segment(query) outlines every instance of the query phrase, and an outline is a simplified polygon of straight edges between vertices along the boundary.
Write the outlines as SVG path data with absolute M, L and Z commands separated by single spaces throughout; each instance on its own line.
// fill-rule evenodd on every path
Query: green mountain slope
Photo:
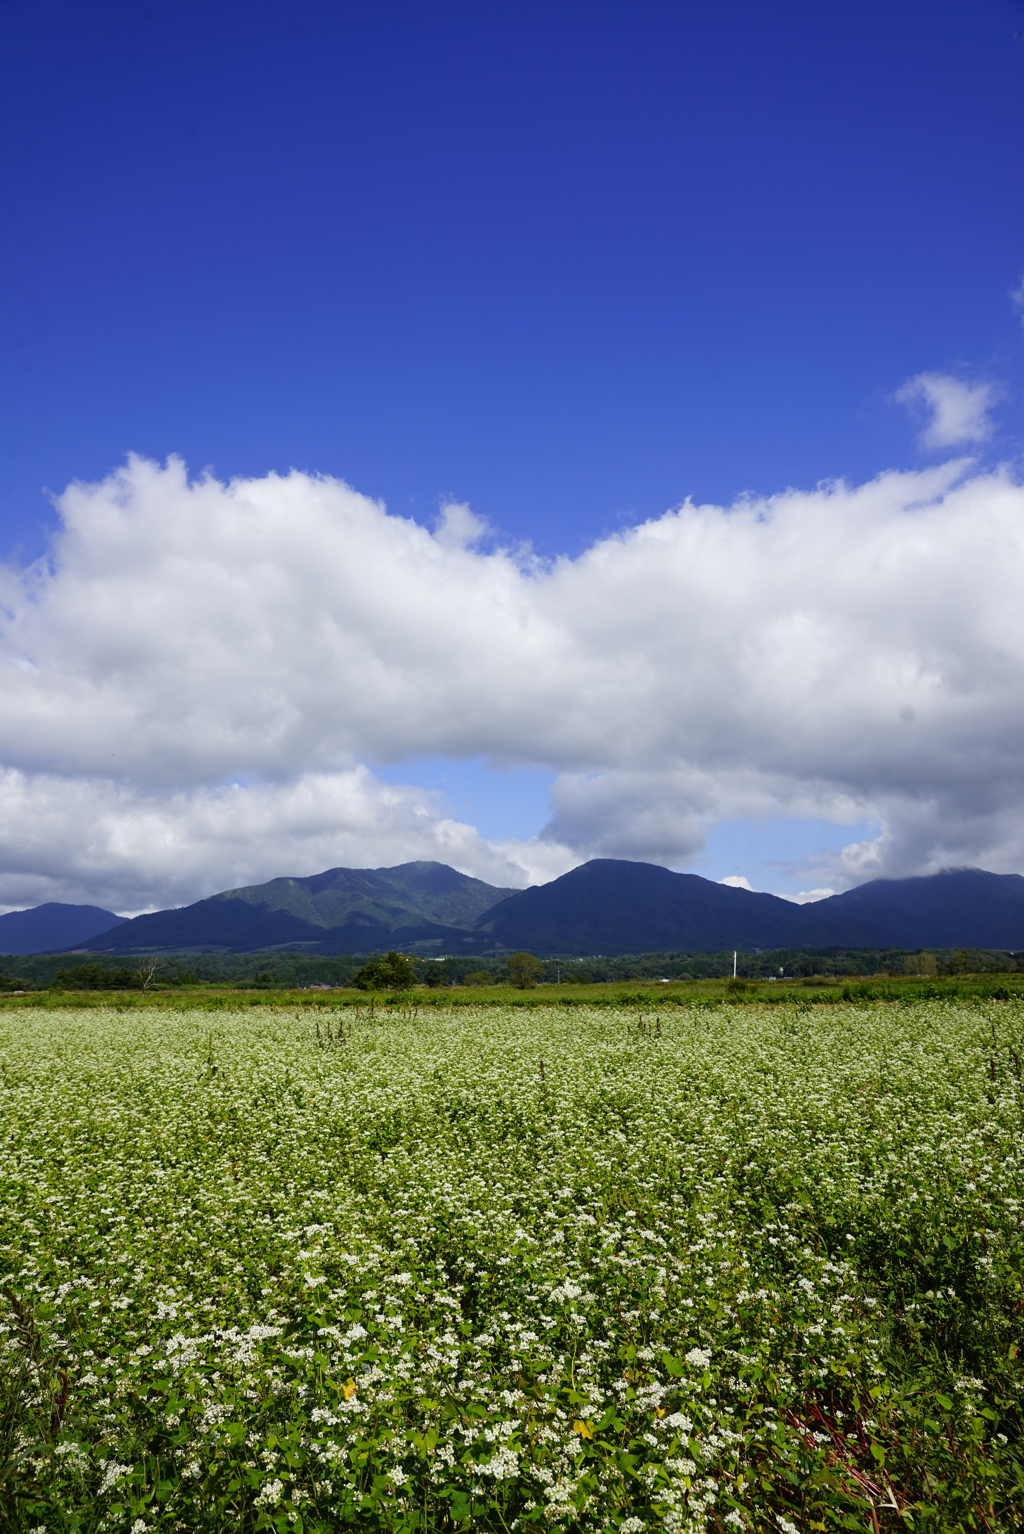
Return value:
M 282 877 L 261 885 L 224 892 L 201 904 L 241 901 L 264 910 L 286 912 L 315 926 L 337 927 L 355 914 L 389 923 L 401 918 L 404 923 L 411 918 L 447 926 L 470 926 L 485 912 L 514 891 L 495 887 L 436 862 L 419 861 L 384 869 L 334 869 L 306 878 Z
M 334 869 L 306 878 L 279 878 L 262 885 L 226 891 L 187 907 L 135 918 L 91 941 L 93 951 L 114 953 L 155 952 L 189 949 L 239 952 L 294 945 L 325 953 L 368 952 L 392 946 L 432 951 L 464 939 L 479 917 L 514 891 L 488 885 L 439 863 L 420 861 L 385 869 Z

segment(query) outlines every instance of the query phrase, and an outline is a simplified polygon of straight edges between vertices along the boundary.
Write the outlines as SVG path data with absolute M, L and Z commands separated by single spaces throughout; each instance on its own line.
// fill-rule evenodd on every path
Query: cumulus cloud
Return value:
M 569 557 L 542 564 L 527 552 L 480 544 L 484 527 L 468 508 L 447 508 L 433 533 L 334 480 L 295 473 L 226 484 L 134 458 L 100 484 L 74 484 L 57 501 L 62 525 L 48 557 L 27 569 L 0 568 L 0 696 L 5 724 L 0 792 L 1 903 L 86 898 L 137 910 L 280 874 L 435 857 L 503 886 L 551 877 L 589 856 L 628 856 L 685 867 L 716 820 L 775 813 L 881 824 L 881 835 L 816 863 L 808 896 L 878 876 L 973 862 L 1001 870 L 1024 865 L 1024 608 L 1024 490 L 1007 471 L 966 476 L 963 464 L 744 501 L 730 508 L 688 504 Z M 489 844 L 422 790 L 381 783 L 365 765 L 425 756 L 486 757 L 498 766 L 545 765 L 556 772 L 551 822 L 532 841 Z
M 931 416 L 920 436 L 921 445 L 927 448 L 941 449 L 979 443 L 988 439 L 993 434 L 989 413 L 996 400 L 996 390 L 991 384 L 983 382 L 967 383 L 948 375 L 932 372 L 922 372 L 908 381 L 895 395 L 897 402 L 923 410 Z
M 24 774 L 12 768 L 0 774 L 0 910 L 51 900 L 88 900 L 127 913 L 152 908 L 156 891 L 161 905 L 186 903 L 229 887 L 245 886 L 281 875 L 300 875 L 334 866 L 387 866 L 415 859 L 446 861 L 502 887 L 522 886 L 531 876 L 552 877 L 576 861 L 566 850 L 548 844 L 534 860 L 529 844 L 490 845 L 473 827 L 442 816 L 433 795 L 415 787 L 380 784 L 364 766 L 347 771 L 303 774 L 289 784 L 232 784 L 164 792 L 147 791 L 113 780 Z

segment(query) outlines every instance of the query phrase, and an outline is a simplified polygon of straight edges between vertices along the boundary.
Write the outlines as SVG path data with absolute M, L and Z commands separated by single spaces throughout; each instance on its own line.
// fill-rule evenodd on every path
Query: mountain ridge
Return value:
M 665 951 L 847 946 L 869 948 L 982 947 L 1024 950 L 1024 877 L 964 868 L 905 880 L 877 880 L 812 904 L 798 905 L 776 896 L 713 883 L 696 875 L 675 873 L 652 865 L 603 858 L 580 866 L 550 883 L 516 893 L 478 919 L 477 927 L 503 946 L 528 948 L 539 955 Z
M 636 952 L 843 946 L 876 948 L 977 947 L 1024 950 L 1024 876 L 966 868 L 901 880 L 876 880 L 813 904 L 798 905 L 779 896 L 737 888 L 651 864 L 597 858 L 546 884 L 519 891 L 494 887 L 437 862 L 415 862 L 382 869 L 333 869 L 306 878 L 284 878 L 220 893 L 186 907 L 135 918 L 93 938 L 90 951 L 115 954 L 197 951 L 254 952 L 286 947 L 320 954 L 369 953 L 394 948 L 420 954 L 497 954 L 523 948 L 542 956 L 618 955 Z

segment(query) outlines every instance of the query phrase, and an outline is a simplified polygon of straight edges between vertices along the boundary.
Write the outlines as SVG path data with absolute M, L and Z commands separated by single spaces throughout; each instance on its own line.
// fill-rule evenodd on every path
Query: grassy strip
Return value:
M 881 1002 L 912 1004 L 925 1001 L 979 1002 L 1024 1000 L 1024 977 L 995 975 L 940 978 L 888 977 L 871 980 L 810 978 L 801 981 L 769 983 L 723 980 L 576 985 L 570 984 L 519 989 L 507 985 L 461 987 L 449 990 L 421 987 L 398 995 L 345 988 L 313 990 L 209 984 L 137 991 L 60 991 L 0 992 L 0 1008 L 153 1008 L 179 1010 L 236 1008 L 242 1006 L 400 1011 L 426 1009 L 536 1007 L 618 1008 L 635 1006 L 646 1010 L 698 1006 L 807 1006 Z

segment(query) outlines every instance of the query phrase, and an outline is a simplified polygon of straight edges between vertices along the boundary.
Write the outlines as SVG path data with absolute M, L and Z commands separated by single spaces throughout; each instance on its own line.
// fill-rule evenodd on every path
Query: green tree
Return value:
M 905 957 L 903 964 L 903 972 L 908 975 L 923 976 L 935 976 L 938 968 L 936 957 L 933 953 L 922 952 Z
M 354 977 L 353 984 L 362 990 L 406 990 L 414 986 L 416 977 L 412 967 L 406 959 L 397 952 L 391 951 L 381 959 L 373 961 L 361 968 Z
M 534 956 L 526 952 L 519 952 L 510 956 L 506 962 L 511 983 L 518 988 L 528 988 L 536 985 L 537 981 L 544 973 L 543 964 Z
M 115 971 L 97 963 L 58 968 L 51 984 L 52 989 L 95 990 L 138 988 L 141 983 L 138 974 L 125 967 Z
M 463 985 L 473 986 L 490 985 L 494 983 L 494 977 L 489 970 L 481 969 L 469 973 L 464 976 L 462 981 Z
M 966 950 L 960 949 L 943 955 L 938 962 L 939 973 L 946 976 L 953 976 L 964 975 L 974 972 L 977 966 L 972 959 L 972 955 Z

